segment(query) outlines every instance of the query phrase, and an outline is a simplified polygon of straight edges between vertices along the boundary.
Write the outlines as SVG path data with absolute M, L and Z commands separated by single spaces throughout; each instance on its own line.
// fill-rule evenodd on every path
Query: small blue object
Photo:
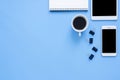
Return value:
M 95 57 L 94 56 L 92 53 L 89 57 L 90 61 L 91 60 Z
M 89 43 L 92 44 L 93 42 L 93 38 L 89 38 Z
M 99 50 L 95 47 L 94 47 L 91 49 L 95 52 L 97 52 Z
M 89 35 L 90 33 L 93 37 L 95 34 L 95 32 L 91 30 L 90 29 Z

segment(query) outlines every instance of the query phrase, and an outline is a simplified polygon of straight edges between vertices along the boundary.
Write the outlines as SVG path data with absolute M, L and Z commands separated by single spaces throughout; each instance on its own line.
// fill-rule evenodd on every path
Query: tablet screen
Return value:
M 116 16 L 117 15 L 116 8 L 117 8 L 116 4 L 117 0 L 93 0 L 92 3 L 92 10 L 93 8 L 92 12 L 92 16 Z

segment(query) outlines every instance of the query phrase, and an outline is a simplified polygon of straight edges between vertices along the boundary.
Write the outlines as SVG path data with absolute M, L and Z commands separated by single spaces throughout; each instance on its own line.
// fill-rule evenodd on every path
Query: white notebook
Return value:
M 49 10 L 88 10 L 88 0 L 49 0 Z

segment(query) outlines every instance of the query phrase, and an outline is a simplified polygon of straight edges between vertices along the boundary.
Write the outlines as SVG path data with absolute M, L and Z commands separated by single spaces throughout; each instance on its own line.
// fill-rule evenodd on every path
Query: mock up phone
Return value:
M 102 56 L 116 56 L 117 52 L 116 54 L 116 26 L 102 26 Z

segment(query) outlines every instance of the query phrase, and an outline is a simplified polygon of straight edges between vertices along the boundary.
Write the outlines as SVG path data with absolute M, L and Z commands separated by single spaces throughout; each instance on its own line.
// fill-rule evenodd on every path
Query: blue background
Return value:
M 89 10 L 84 12 L 85 11 L 81 11 L 57 12 L 49 12 L 49 6 L 48 0 L 0 0 L 0 80 L 83 80 L 81 79 L 88 80 L 120 80 L 120 35 L 119 37 L 120 31 L 120 16 L 119 16 L 117 21 L 92 21 L 90 15 L 90 0 L 89 1 Z M 103 26 L 104 25 L 113 25 L 117 26 L 117 56 L 115 57 L 102 57 L 101 54 L 101 26 Z M 89 25 L 88 29 L 84 32 L 83 33 L 81 37 L 78 37 L 78 33 L 74 32 L 71 27 L 71 21 L 73 17 L 78 14 L 81 14 L 86 15 L 89 21 Z M 95 38 L 94 39 L 94 42 L 91 46 L 88 42 L 88 38 L 90 38 L 91 37 Z M 91 53 L 95 54 L 95 58 L 91 61 L 90 62 L 88 58 Z M 95 53 L 90 49 L 94 46 L 95 46 L 100 50 L 96 53 Z M 89 30 L 93 29 L 96 33 L 94 37 L 89 34 Z

